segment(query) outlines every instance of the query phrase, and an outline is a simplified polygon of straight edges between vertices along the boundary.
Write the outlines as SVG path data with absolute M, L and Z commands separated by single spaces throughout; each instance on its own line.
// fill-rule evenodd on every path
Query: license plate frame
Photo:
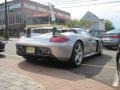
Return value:
M 35 47 L 26 47 L 26 53 L 34 54 L 35 52 Z

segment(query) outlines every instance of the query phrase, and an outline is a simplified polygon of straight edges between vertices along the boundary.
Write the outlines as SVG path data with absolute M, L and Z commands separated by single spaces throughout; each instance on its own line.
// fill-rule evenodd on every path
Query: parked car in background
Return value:
M 0 33 L 1 34 L 0 37 L 0 52 L 4 52 L 5 48 L 6 40 L 3 33 Z
M 120 42 L 120 30 L 112 30 L 107 32 L 103 35 L 103 39 L 102 37 L 104 47 L 109 47 L 110 48 L 114 47 L 118 47 L 118 45 Z
M 3 52 L 5 49 L 5 45 L 4 41 L 0 40 L 0 52 Z
M 56 60 L 67 61 L 71 64 L 69 65 L 75 66 L 75 67 L 80 65 L 83 59 L 83 58 L 88 56 L 97 54 L 100 55 L 103 53 L 103 45 L 101 39 L 95 38 L 91 36 L 88 32 L 83 29 L 77 28 L 72 28 L 68 31 L 70 32 L 58 33 L 52 32 L 44 34 L 36 35 L 38 36 L 31 35 L 31 37 L 27 37 L 25 36 L 20 38 L 20 39 L 16 44 L 16 46 L 17 54 L 21 56 L 27 60 L 34 60 L 39 58 L 43 58 L 47 57 L 56 58 Z M 51 31 L 55 31 L 55 27 L 54 29 Z M 30 36 L 29 34 L 28 36 Z

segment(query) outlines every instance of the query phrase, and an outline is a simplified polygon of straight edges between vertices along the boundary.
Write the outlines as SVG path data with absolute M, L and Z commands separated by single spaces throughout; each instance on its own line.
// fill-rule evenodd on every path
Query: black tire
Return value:
M 112 49 L 112 46 L 105 46 L 106 49 Z
M 103 53 L 103 43 L 101 41 L 98 48 L 98 54 L 96 55 L 101 56 Z
M 77 67 L 80 66 L 81 63 L 83 59 L 83 47 L 80 41 L 77 41 L 74 46 L 73 49 L 70 61 L 69 61 L 71 66 L 73 67 Z
M 119 47 L 116 55 L 116 63 L 117 71 L 119 71 L 120 73 L 120 49 Z
M 24 59 L 29 61 L 33 61 L 39 58 L 37 57 L 28 55 L 24 55 L 23 57 Z

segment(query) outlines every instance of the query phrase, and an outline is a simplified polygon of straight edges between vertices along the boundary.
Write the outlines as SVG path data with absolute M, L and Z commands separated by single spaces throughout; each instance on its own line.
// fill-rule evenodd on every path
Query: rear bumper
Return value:
M 44 58 L 48 57 L 55 58 L 61 61 L 69 60 L 71 58 L 72 46 L 66 46 L 68 45 L 64 46 L 59 45 L 55 46 L 31 46 L 37 48 L 42 48 L 40 47 L 44 48 L 42 47 L 47 48 L 49 48 L 49 53 L 50 51 L 49 55 L 46 51 L 43 55 L 43 52 L 42 54 L 36 51 L 35 53 L 29 54 L 31 53 L 26 53 L 26 47 L 29 47 L 30 45 L 29 46 L 25 45 L 16 45 L 16 48 L 17 52 L 16 53 L 21 56 L 27 55 L 41 57 L 39 58 Z M 20 50 L 18 46 L 24 47 L 24 50 Z
M 119 44 L 119 42 L 107 41 L 103 41 L 103 46 L 105 46 L 108 47 L 106 46 L 117 47 Z

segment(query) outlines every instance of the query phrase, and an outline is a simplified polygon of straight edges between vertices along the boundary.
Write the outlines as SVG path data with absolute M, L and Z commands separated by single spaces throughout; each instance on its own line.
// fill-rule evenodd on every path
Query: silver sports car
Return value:
M 17 43 L 16 42 L 16 46 L 17 54 L 21 56 L 27 60 L 36 60 L 34 59 L 49 57 L 56 58 L 56 60 L 68 61 L 72 66 L 79 66 L 81 63 L 84 57 L 86 57 L 92 55 L 101 55 L 103 52 L 103 44 L 101 40 L 101 39 L 96 38 L 92 36 L 86 31 L 84 29 L 78 28 L 72 28 L 65 32 L 56 33 L 56 28 L 53 28 L 53 32 L 51 32 L 44 34 L 34 35 L 34 33 L 30 34 L 30 31 L 28 31 L 26 36 L 21 37 Z

